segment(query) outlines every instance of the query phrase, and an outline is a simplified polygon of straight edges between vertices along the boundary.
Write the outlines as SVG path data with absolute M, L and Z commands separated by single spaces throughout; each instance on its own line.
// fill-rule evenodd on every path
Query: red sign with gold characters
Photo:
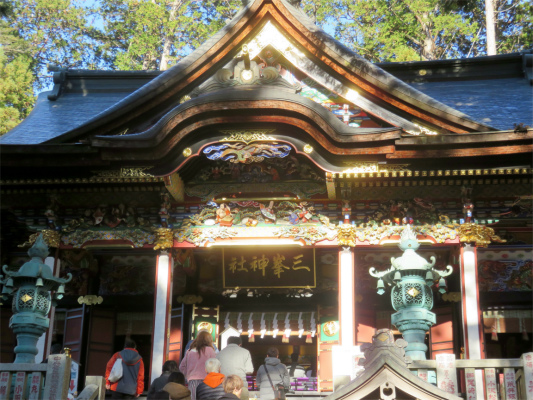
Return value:
M 274 247 L 257 247 L 252 247 L 223 249 L 223 288 L 312 288 L 316 287 L 316 274 L 314 249 Z

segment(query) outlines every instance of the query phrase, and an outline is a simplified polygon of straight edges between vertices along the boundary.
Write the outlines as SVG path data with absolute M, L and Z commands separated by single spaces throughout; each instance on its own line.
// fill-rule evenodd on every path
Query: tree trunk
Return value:
M 432 33 L 431 27 L 429 23 L 430 19 L 427 13 L 423 13 L 423 17 L 421 26 L 424 34 L 422 53 L 423 60 L 434 60 L 436 57 L 435 53 L 436 49 L 436 45 Z
M 487 54 L 488 55 L 496 55 L 496 25 L 494 7 L 494 0 L 485 0 L 486 27 Z
M 159 69 L 159 70 L 163 71 L 168 68 L 168 64 L 170 52 L 172 45 L 174 41 L 174 32 L 170 32 L 164 39 L 163 47 Z M 173 0 L 170 11 L 169 22 L 175 20 L 177 13 L 179 9 L 183 4 L 183 0 Z

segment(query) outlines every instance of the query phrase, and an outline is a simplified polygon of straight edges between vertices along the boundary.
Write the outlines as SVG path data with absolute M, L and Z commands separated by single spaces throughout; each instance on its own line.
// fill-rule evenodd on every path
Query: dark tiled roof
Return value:
M 413 87 L 449 106 L 461 111 L 479 122 L 504 130 L 513 130 L 515 124 L 523 123 L 533 127 L 533 97 L 532 88 L 525 78 L 508 78 L 504 79 L 473 80 L 465 81 L 410 83 Z
M 28 117 L 8 133 L 0 137 L 0 144 L 38 144 L 59 136 L 85 123 L 114 105 L 160 74 L 160 71 L 104 71 L 82 70 L 68 70 L 63 72 L 63 77 L 60 81 L 56 81 L 58 72 L 54 74 L 55 85 L 53 89 L 61 93 L 54 102 L 47 98 L 53 91 L 44 92 L 39 94 L 34 108 Z
M 44 92 L 39 95 L 34 109 L 26 119 L 13 129 L 0 138 L 0 144 L 6 145 L 19 144 L 37 144 L 42 143 L 54 137 L 58 137 L 72 129 L 83 124 L 98 114 L 115 104 L 129 94 L 127 93 L 91 93 L 87 94 L 79 93 L 69 93 L 61 95 L 56 101 L 51 101 L 47 99 L 47 95 L 52 92 Z

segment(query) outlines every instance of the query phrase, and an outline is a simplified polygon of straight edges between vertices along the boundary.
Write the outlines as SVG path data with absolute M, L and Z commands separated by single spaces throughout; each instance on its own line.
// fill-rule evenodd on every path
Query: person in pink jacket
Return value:
M 201 331 L 193 342 L 179 366 L 180 371 L 184 374 L 188 382 L 188 387 L 191 392 L 191 400 L 196 400 L 196 388 L 205 378 L 207 374 L 205 368 L 205 362 L 211 358 L 216 358 L 216 354 L 213 345 L 212 337 L 210 333 L 206 331 Z

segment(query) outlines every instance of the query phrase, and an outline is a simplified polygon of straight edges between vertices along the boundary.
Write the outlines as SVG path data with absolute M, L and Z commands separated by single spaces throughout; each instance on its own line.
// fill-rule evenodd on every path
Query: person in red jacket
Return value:
M 114 354 L 107 364 L 105 377 L 106 381 L 106 388 L 112 390 L 112 399 L 134 399 L 140 396 L 144 389 L 144 364 L 142 358 L 138 353 L 136 349 L 136 344 L 132 339 L 127 339 L 123 350 Z M 115 382 L 110 382 L 108 379 L 115 362 L 118 358 L 122 359 L 123 374 L 121 379 Z

